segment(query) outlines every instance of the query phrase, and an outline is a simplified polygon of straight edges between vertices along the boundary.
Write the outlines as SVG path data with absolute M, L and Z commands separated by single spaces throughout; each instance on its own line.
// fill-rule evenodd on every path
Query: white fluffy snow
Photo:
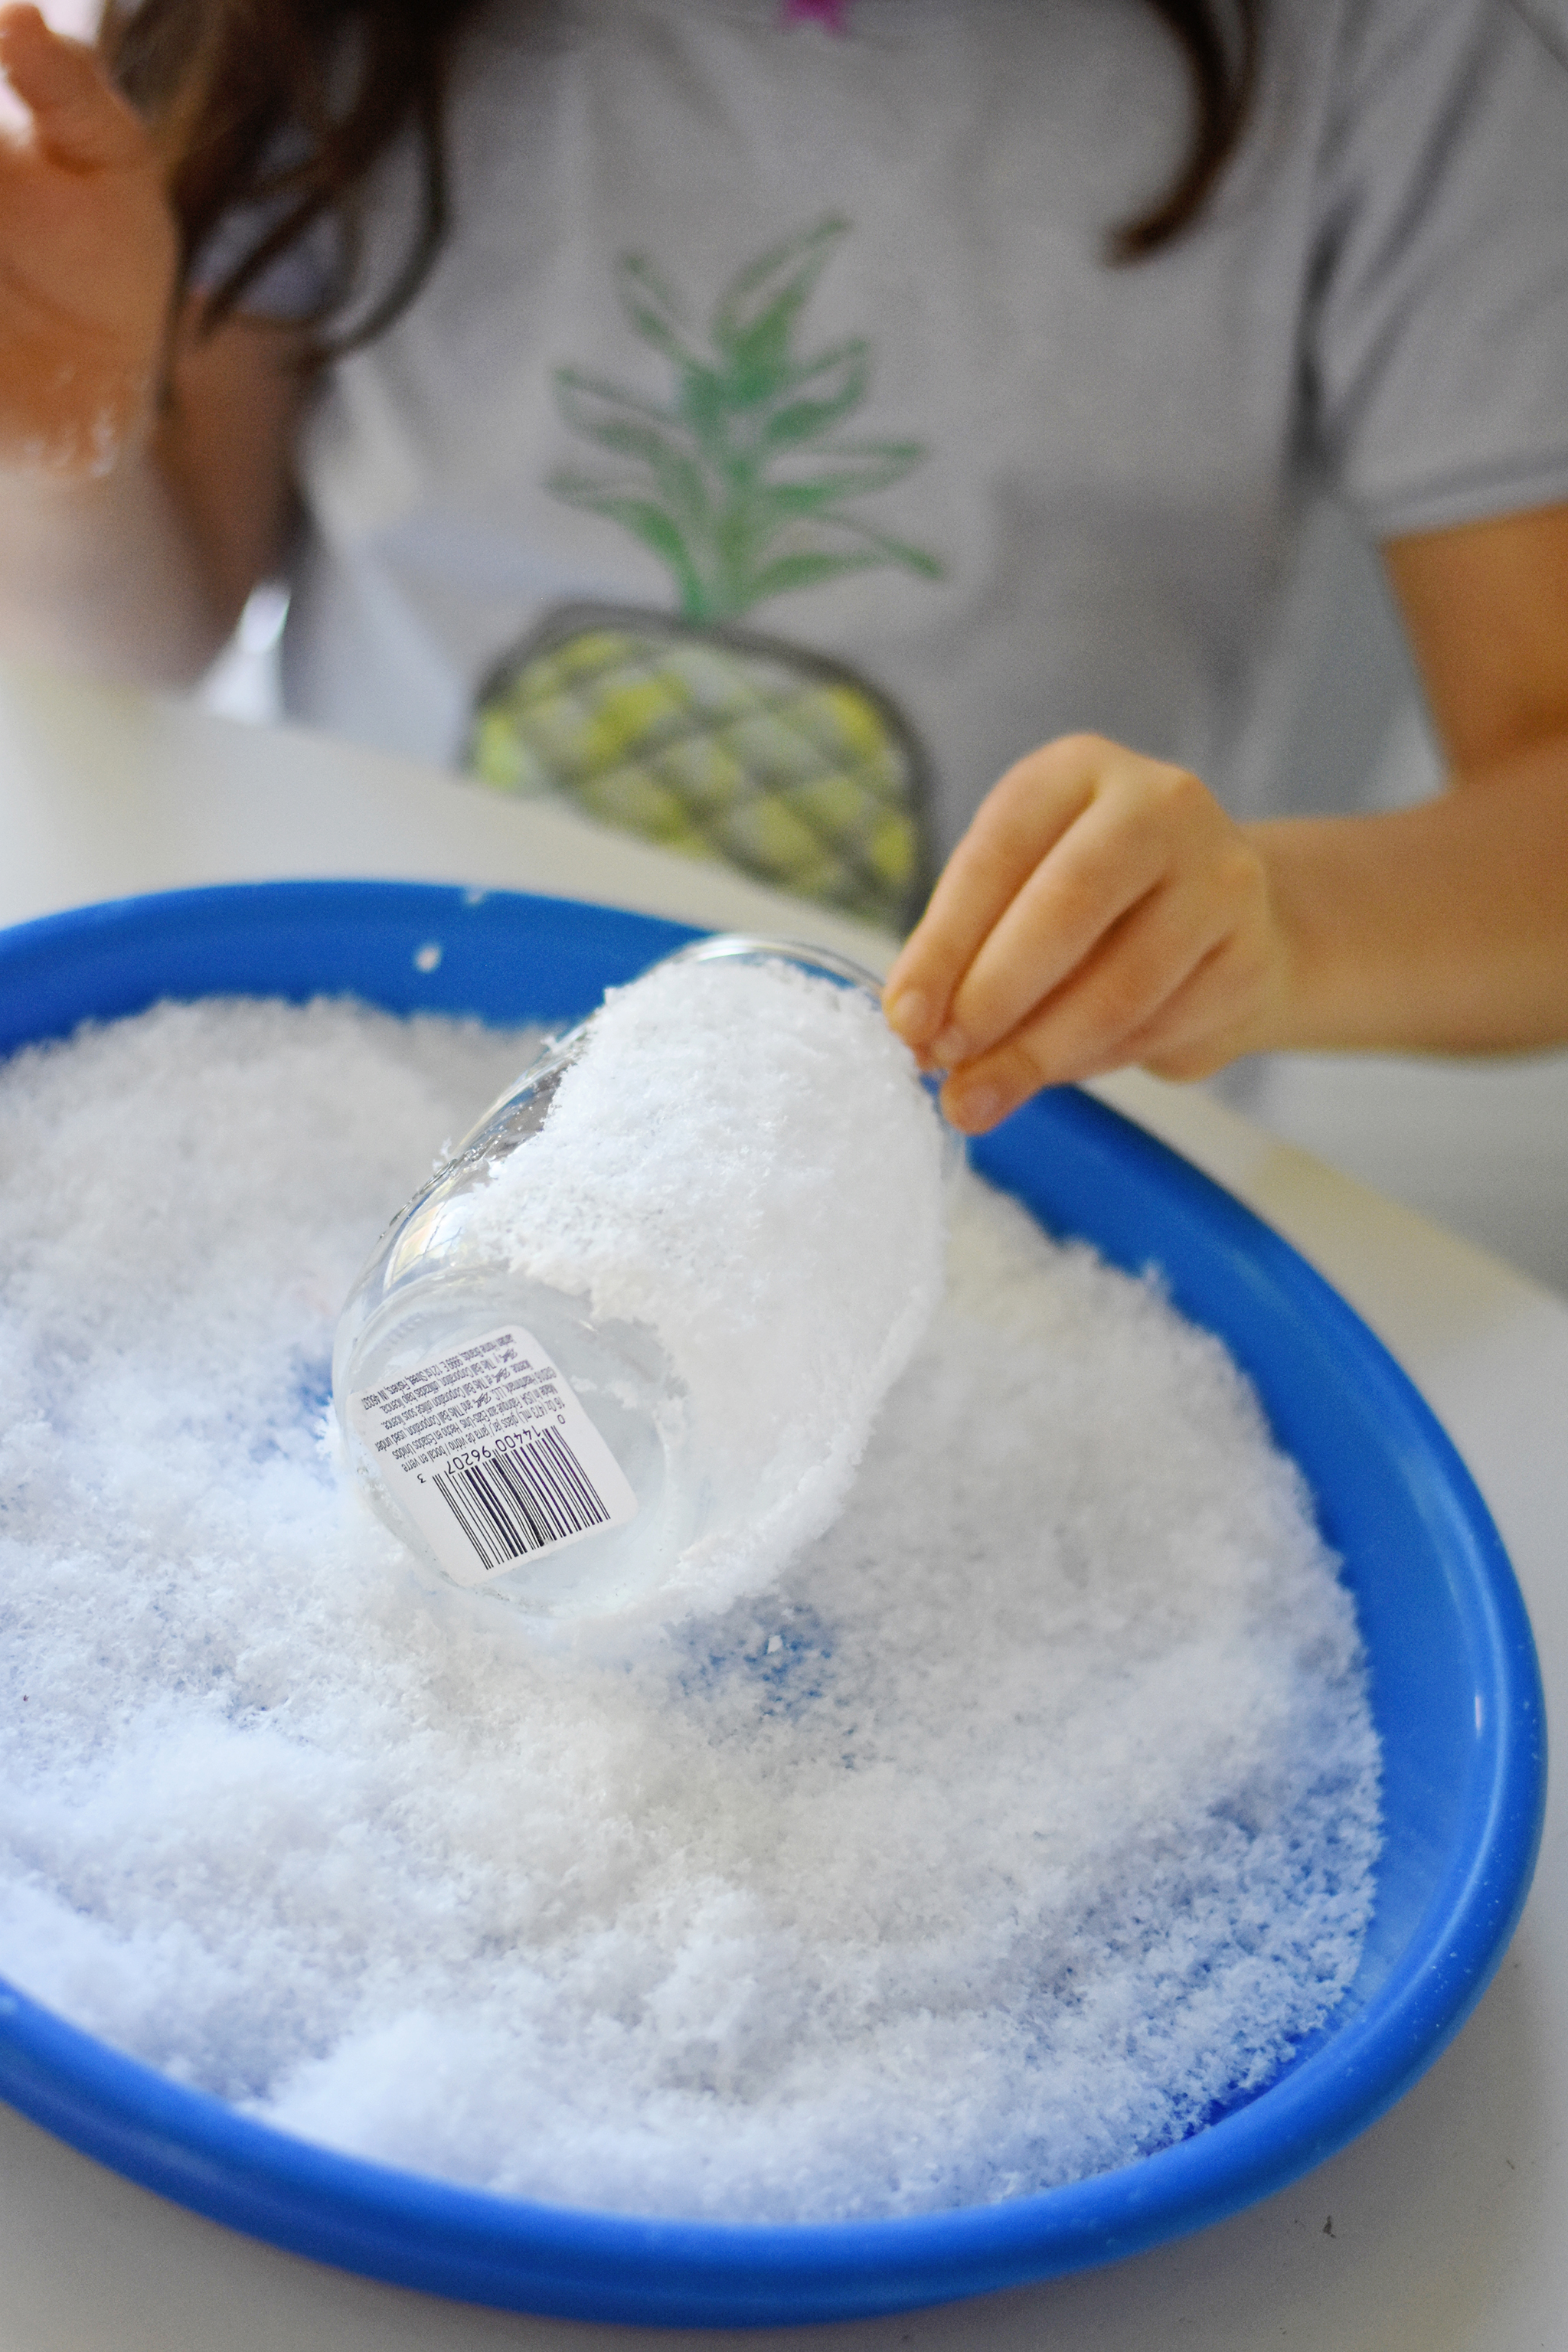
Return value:
M 910 1056 L 868 995 L 781 962 L 673 961 L 609 995 L 589 1027 L 583 1058 L 566 1071 L 542 1129 L 498 1165 L 468 1224 L 522 1276 L 587 1300 L 595 1318 L 639 1324 L 658 1337 L 673 1377 L 679 1454 L 709 1496 L 697 1537 L 674 1559 L 654 1595 L 657 1608 L 710 1606 L 763 1587 L 784 1560 L 837 1516 L 888 1388 L 905 1368 L 942 1293 L 944 1244 L 941 1127 Z
M 946 1299 L 886 1405 L 842 1514 L 764 1593 L 676 1628 L 628 1666 L 531 1643 L 527 1622 L 484 1594 L 426 1591 L 340 1472 L 321 1436 L 333 1319 L 371 1240 L 450 1138 L 520 1065 L 520 1040 L 339 1004 L 174 1006 L 18 1057 L 0 1072 L 0 1969 L 87 2029 L 290 2130 L 453 2179 L 596 2208 L 780 2219 L 890 2212 L 993 2199 L 1093 2172 L 1166 2143 L 1270 2074 L 1331 2009 L 1356 1967 L 1377 1845 L 1377 1758 L 1352 1607 L 1247 1390 L 1215 1341 L 1181 1323 L 1152 1289 L 1048 1242 L 1017 1207 L 968 1183 L 953 1213 Z

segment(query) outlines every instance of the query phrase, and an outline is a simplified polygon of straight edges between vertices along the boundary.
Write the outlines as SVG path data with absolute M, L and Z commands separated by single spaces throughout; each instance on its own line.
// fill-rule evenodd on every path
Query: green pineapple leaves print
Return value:
M 927 455 L 918 441 L 838 439 L 837 429 L 863 403 L 869 386 L 871 349 L 858 335 L 810 353 L 796 351 L 797 334 L 816 280 L 849 224 L 833 215 L 746 265 L 718 298 L 703 347 L 692 335 L 685 307 L 646 257 L 624 257 L 617 268 L 618 293 L 629 324 L 673 369 L 671 394 L 663 402 L 568 366 L 555 372 L 559 412 L 574 433 L 623 461 L 616 479 L 561 468 L 547 482 L 554 496 L 633 532 L 668 568 L 677 586 L 681 618 L 697 623 L 732 620 L 770 598 L 858 572 L 894 565 L 932 581 L 943 575 L 941 561 L 847 510 L 857 501 L 894 486 Z
M 690 856 L 723 859 L 760 880 L 891 927 L 912 921 L 930 879 L 922 814 L 930 793 L 923 748 L 900 709 L 871 682 L 826 656 L 737 625 L 768 599 L 889 565 L 931 582 L 944 576 L 940 561 L 868 521 L 858 505 L 900 482 L 927 454 L 919 441 L 847 438 L 841 430 L 868 395 L 872 347 L 858 334 L 815 350 L 803 348 L 807 304 L 848 224 L 834 215 L 746 265 L 719 295 L 702 340 L 677 296 L 647 258 L 624 257 L 616 277 L 625 317 L 670 381 L 662 398 L 566 365 L 553 374 L 559 414 L 573 434 L 616 463 L 613 470 L 556 469 L 546 488 L 567 505 L 618 526 L 660 559 L 677 586 L 675 612 L 577 599 L 545 611 L 480 683 L 467 757 L 475 772 L 501 792 L 561 797 L 592 818 Z

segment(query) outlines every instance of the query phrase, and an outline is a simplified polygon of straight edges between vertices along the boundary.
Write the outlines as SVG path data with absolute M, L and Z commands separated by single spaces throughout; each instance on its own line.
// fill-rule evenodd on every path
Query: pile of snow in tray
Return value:
M 520 1274 L 586 1300 L 596 1320 L 636 1322 L 657 1335 L 671 1370 L 669 1454 L 706 1495 L 698 1539 L 687 1545 L 653 1597 L 655 1609 L 713 1607 L 761 1588 L 798 1547 L 837 1516 L 887 1389 L 906 1367 L 942 1290 L 943 1234 L 941 1126 L 909 1055 L 868 994 L 780 962 L 668 961 L 609 997 L 589 1027 L 582 1058 L 564 1073 L 542 1129 L 500 1163 L 466 1223 Z
M 1376 1757 L 1352 1608 L 1229 1360 L 1143 1286 L 1047 1242 L 1016 1207 L 969 1186 L 954 1213 L 947 1299 L 884 1412 L 843 1516 L 769 1593 L 663 1640 L 631 1667 L 531 1648 L 526 1622 L 483 1594 L 423 1591 L 320 1441 L 333 1318 L 370 1241 L 447 1137 L 519 1066 L 519 1041 L 351 1009 L 239 1004 L 167 1009 L 18 1059 L 0 1074 L 0 1567 L 6 1676 L 0 1777 L 0 1969 L 95 2032 L 291 2128 L 416 2168 L 564 2201 L 748 2218 L 886 2212 L 1002 2196 L 1093 2171 L 1168 2141 L 1271 2071 L 1331 2008 L 1356 1965 L 1376 1846 Z

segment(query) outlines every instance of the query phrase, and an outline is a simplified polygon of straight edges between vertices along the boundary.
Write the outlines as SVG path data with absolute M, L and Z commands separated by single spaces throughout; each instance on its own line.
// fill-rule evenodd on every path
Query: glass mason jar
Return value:
M 673 1560 L 702 1538 L 714 1502 L 704 1464 L 695 1456 L 679 1380 L 657 1335 L 643 1322 L 595 1316 L 585 1297 L 519 1273 L 485 1213 L 498 1169 L 542 1129 L 564 1077 L 588 1049 L 594 1015 L 542 1049 L 387 1230 L 353 1286 L 340 1318 L 333 1357 L 334 1403 L 350 1461 L 375 1510 L 426 1567 L 552 1615 L 605 1615 L 654 1592 Z M 792 942 L 731 934 L 696 940 L 665 963 L 779 963 L 880 1002 L 876 978 L 846 958 Z

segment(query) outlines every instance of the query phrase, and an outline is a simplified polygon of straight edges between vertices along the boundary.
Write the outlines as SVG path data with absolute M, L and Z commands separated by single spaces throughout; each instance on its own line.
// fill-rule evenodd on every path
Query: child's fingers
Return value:
M 1093 767 L 1081 738 L 1047 746 L 1008 772 L 987 797 L 944 868 L 923 917 L 889 971 L 883 995 L 889 1019 L 895 1031 L 917 1050 L 929 1047 L 945 1026 L 952 1000 L 979 950 L 1039 863 L 1093 794 Z
M 952 1073 L 942 1099 L 952 1123 L 973 1133 L 993 1126 L 1041 1087 L 1088 1077 L 1136 1062 L 1173 1079 L 1202 1076 L 1258 1045 L 1288 984 L 1285 950 L 1273 912 L 1264 862 L 1246 837 L 1232 828 L 1219 851 L 1180 866 L 1110 928 L 1081 963 L 1005 1038 Z
M 1159 771 L 1149 779 L 1141 764 L 1125 777 L 1115 778 L 1081 811 L 1034 869 L 983 941 L 956 988 L 942 1031 L 931 1041 L 931 1050 L 942 1066 L 952 1069 L 994 1046 L 1089 960 L 1103 940 L 1165 881 L 1180 860 L 1180 827 Z
M 971 1133 L 991 1127 L 1043 1087 L 1081 1078 L 1136 1059 L 1133 1040 L 1154 1034 L 1189 983 L 1226 940 L 1226 924 L 1219 908 L 1192 904 L 1187 891 L 1161 889 L 1150 894 L 1110 928 L 1062 986 L 1029 1013 L 1011 1034 L 954 1071 L 942 1092 L 942 1107 L 952 1123 Z
M 1071 738 L 1049 746 L 1009 774 L 984 805 L 933 898 L 931 913 L 908 946 L 888 985 L 889 1017 L 896 1029 L 949 1070 L 975 1060 L 998 1044 L 1090 957 L 1107 933 L 1164 882 L 1224 859 L 1229 824 L 1196 777 L 1097 738 Z M 926 983 L 925 1008 L 934 1000 L 943 956 L 963 961 L 950 985 L 946 1012 L 917 1037 L 907 1019 L 908 996 Z
M 134 114 L 110 87 L 92 49 L 53 33 L 35 6 L 11 6 L 0 14 L 0 62 L 16 94 L 33 113 L 36 145 L 52 161 L 76 170 L 110 168 L 140 161 L 145 152 L 144 136 Z

